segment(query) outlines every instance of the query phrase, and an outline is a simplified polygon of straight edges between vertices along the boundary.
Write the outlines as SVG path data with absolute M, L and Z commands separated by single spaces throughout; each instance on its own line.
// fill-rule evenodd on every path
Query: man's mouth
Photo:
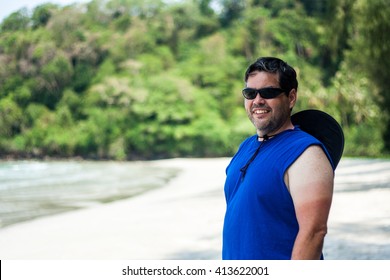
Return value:
M 262 115 L 270 112 L 270 110 L 265 109 L 261 109 L 257 108 L 252 110 L 252 114 L 258 115 Z

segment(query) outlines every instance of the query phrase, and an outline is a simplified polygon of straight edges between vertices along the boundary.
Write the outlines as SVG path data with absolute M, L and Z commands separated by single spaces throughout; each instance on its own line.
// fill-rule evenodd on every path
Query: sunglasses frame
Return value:
M 258 93 L 264 99 L 270 99 L 275 98 L 278 96 L 282 93 L 287 92 L 287 91 L 281 88 L 276 88 L 270 87 L 258 89 L 252 88 L 247 88 L 249 87 L 242 89 L 242 93 L 245 99 L 252 100 L 253 100 L 257 97 Z

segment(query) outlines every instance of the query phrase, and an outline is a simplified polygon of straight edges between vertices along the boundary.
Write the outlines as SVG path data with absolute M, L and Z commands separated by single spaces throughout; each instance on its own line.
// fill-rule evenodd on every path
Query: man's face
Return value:
M 256 128 L 259 136 L 262 137 L 266 135 L 270 136 L 278 133 L 284 130 L 294 128 L 290 120 L 290 114 L 291 110 L 295 104 L 296 98 L 296 91 L 292 89 L 288 96 L 284 93 L 283 93 L 272 99 L 264 99 L 258 94 L 255 99 L 251 100 L 245 99 L 245 108 L 248 116 Z M 255 71 L 249 75 L 246 86 L 249 88 L 261 89 L 262 88 L 271 87 L 280 88 L 277 74 Z

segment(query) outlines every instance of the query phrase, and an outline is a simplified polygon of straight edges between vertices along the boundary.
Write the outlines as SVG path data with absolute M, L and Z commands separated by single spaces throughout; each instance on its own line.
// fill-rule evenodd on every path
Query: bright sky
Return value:
M 75 3 L 86 3 L 92 1 L 90 0 L 0 0 L 0 22 L 12 13 L 24 7 L 28 8 L 30 10 L 34 8 L 39 5 L 46 3 L 51 3 L 58 4 L 63 6 L 68 5 Z

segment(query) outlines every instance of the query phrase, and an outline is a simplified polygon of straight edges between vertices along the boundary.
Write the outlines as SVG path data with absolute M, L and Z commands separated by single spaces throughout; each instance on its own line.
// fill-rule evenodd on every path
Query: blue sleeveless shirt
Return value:
M 226 169 L 226 180 L 224 188 L 227 207 L 224 221 L 222 259 L 257 259 L 274 260 L 291 259 L 292 250 L 299 227 L 294 208 L 293 201 L 284 181 L 284 174 L 297 158 L 311 145 L 320 145 L 330 159 L 325 147 L 317 139 L 296 127 L 295 129 L 286 130 L 262 143 L 257 140 L 257 135 L 247 138 L 240 146 L 237 152 Z M 256 151 L 261 144 L 259 152 L 249 165 L 244 177 L 240 169 L 245 166 Z

